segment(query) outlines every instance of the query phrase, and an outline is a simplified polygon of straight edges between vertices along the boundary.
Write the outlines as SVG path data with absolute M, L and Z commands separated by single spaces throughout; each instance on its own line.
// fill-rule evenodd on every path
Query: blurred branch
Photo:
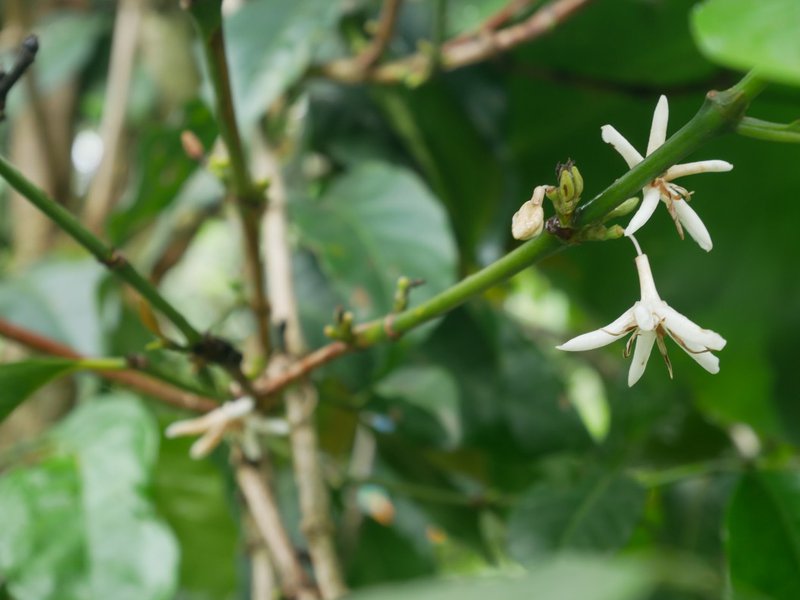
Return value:
M 39 48 L 38 38 L 34 35 L 28 35 L 22 42 L 16 59 L 14 64 L 9 72 L 0 72 L 0 118 L 4 118 L 5 107 L 7 96 L 11 89 L 33 63 Z
M 543 234 L 523 244 L 488 266 L 470 275 L 423 303 L 355 327 L 352 342 L 335 341 L 312 352 L 280 374 L 267 374 L 253 385 L 259 393 L 272 394 L 305 377 L 316 368 L 346 353 L 369 347 L 377 343 L 396 340 L 404 333 L 446 313 L 475 296 L 504 281 L 524 269 L 576 243 L 570 239 L 579 230 L 602 222 L 605 216 L 628 199 L 636 194 L 649 182 L 711 139 L 735 128 L 750 103 L 767 85 L 751 73 L 728 90 L 708 92 L 704 103 L 693 118 L 654 152 L 633 168 L 625 173 L 595 197 L 579 206 L 570 229 L 562 230 L 563 240 L 552 234 Z
M 516 502 L 516 498 L 500 494 L 491 490 L 485 490 L 475 493 L 466 493 L 403 481 L 399 481 L 377 477 L 351 478 L 344 483 L 348 486 L 376 485 L 397 494 L 425 502 L 458 506 L 464 506 L 479 509 L 490 507 L 506 507 L 512 505 Z
M 95 232 L 101 231 L 106 218 L 112 209 L 115 199 L 115 185 L 120 162 L 120 153 L 123 149 L 122 142 L 127 107 L 143 12 L 143 2 L 139 0 L 121 0 L 118 6 L 114 26 L 110 61 L 107 78 L 107 85 L 100 131 L 103 147 L 103 156 L 88 193 L 83 212 L 83 219 L 89 229 Z
M 369 71 L 378 60 L 382 57 L 389 45 L 403 0 L 384 0 L 381 11 L 380 17 L 375 34 L 369 45 L 365 48 L 363 52 L 356 57 L 359 67 L 363 71 Z
M 259 532 L 270 551 L 280 576 L 282 590 L 285 597 L 312 600 L 320 598 L 309 581 L 296 553 L 279 513 L 277 502 L 269 483 L 269 477 L 265 477 L 261 470 L 255 466 L 246 462 L 239 449 L 234 449 L 233 461 L 235 465 L 236 480 Z
M 546 34 L 591 2 L 593 0 L 553 0 L 540 8 L 524 21 L 495 31 L 479 31 L 468 40 L 461 36 L 444 43 L 440 51 L 435 57 L 423 50 L 409 56 L 376 67 L 366 72 L 361 68 L 357 60 L 352 58 L 334 61 L 320 67 L 321 74 L 332 79 L 347 83 L 357 83 L 367 81 L 384 84 L 401 83 L 410 81 L 418 83 L 424 80 L 430 72 L 434 60 L 441 71 L 451 71 L 498 56 L 520 45 L 534 40 Z
M 308 542 L 311 559 L 321 595 L 325 600 L 343 597 L 347 590 L 344 583 L 334 538 L 334 525 L 331 518 L 329 495 L 320 465 L 319 446 L 314 420 L 314 413 L 318 399 L 316 390 L 308 381 L 300 381 L 298 385 L 288 389 L 285 394 L 287 417 L 290 424 L 290 438 L 294 468 L 302 518 L 302 530 Z M 268 147 L 262 143 L 261 159 L 270 175 L 270 201 L 265 215 L 266 259 L 269 271 L 269 296 L 272 307 L 274 321 L 283 325 L 285 355 L 274 355 L 268 370 L 281 376 L 294 357 L 300 357 L 305 351 L 293 282 L 286 212 L 287 195 L 279 165 Z
M 243 233 L 246 269 L 251 288 L 250 306 L 256 321 L 259 344 L 265 359 L 271 352 L 270 333 L 270 309 L 266 294 L 266 275 L 261 256 L 260 224 L 265 202 L 263 189 L 252 179 L 237 122 L 230 84 L 223 30 L 219 13 L 219 2 L 206 1 L 191 3 L 190 10 L 202 35 L 205 58 L 214 91 L 217 121 L 220 133 L 227 149 L 230 161 L 230 189 L 238 212 Z
M 739 122 L 736 128 L 736 133 L 745 136 L 768 141 L 792 143 L 800 143 L 800 119 L 787 124 L 770 122 L 750 117 L 743 117 Z
M 203 337 L 176 308 L 162 296 L 155 286 L 142 276 L 124 257 L 120 252 L 106 245 L 97 237 L 82 225 L 78 219 L 30 181 L 4 158 L 0 156 L 0 176 L 82 246 L 92 254 L 113 273 L 130 285 L 157 310 L 172 322 L 191 345 L 201 341 Z
M 207 412 L 216 408 L 219 404 L 214 398 L 202 396 L 187 392 L 148 375 L 131 370 L 122 371 L 102 371 L 97 374 L 105 379 L 119 383 L 163 402 L 182 409 L 198 412 Z M 85 360 L 84 356 L 70 347 L 0 319 L 0 336 L 4 337 L 28 348 L 48 355 L 77 360 Z

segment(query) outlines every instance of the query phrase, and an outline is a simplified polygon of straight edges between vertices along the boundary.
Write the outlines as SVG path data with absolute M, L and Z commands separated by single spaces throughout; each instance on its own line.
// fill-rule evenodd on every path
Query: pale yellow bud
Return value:
M 530 200 L 524 203 L 514 215 L 512 219 L 512 234 L 515 239 L 522 240 L 526 240 L 531 239 L 539 235 L 542 231 L 544 223 L 544 217 L 542 203 L 549 186 L 537 186 L 534 190 L 533 194 Z

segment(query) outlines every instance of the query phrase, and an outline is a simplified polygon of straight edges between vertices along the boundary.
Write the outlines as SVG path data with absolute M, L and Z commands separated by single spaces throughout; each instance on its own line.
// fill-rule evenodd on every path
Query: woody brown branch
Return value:
M 196 412 L 208 412 L 218 407 L 218 402 L 212 398 L 202 396 L 185 391 L 145 374 L 130 370 L 121 371 L 98 371 L 97 374 L 105 379 L 119 383 L 155 399 L 178 408 Z M 87 358 L 68 346 L 24 328 L 15 325 L 0 318 L 0 335 L 23 346 L 47 355 L 76 360 Z
M 443 71 L 451 71 L 484 61 L 502 54 L 520 45 L 534 40 L 546 34 L 594 0 L 553 0 L 536 11 L 527 19 L 518 24 L 490 32 L 483 30 L 479 31 L 468 40 L 461 37 L 454 38 L 443 45 L 438 59 L 438 68 Z M 407 57 L 383 64 L 367 71 L 362 70 L 357 59 L 343 59 L 323 65 L 320 69 L 321 74 L 344 83 L 360 83 L 366 81 L 385 84 L 400 83 L 416 78 L 423 78 L 429 70 L 432 58 L 428 53 L 418 52 Z

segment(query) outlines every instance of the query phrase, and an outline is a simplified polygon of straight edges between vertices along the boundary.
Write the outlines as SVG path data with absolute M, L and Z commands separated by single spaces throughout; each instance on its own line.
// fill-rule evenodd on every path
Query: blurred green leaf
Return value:
M 433 556 L 429 549 L 427 554 L 421 553 L 420 548 L 394 527 L 388 527 L 377 523 L 371 519 L 365 519 L 358 534 L 358 545 L 351 560 L 348 572 L 350 585 L 358 587 L 392 581 L 398 581 L 432 575 L 434 571 Z
M 53 453 L 36 466 L 14 469 L 0 479 L 0 510 L 5 516 L 0 522 L 0 569 L 13 596 L 19 600 L 49 600 L 109 598 L 139 600 L 171 599 L 176 585 L 178 560 L 177 547 L 171 533 L 155 514 L 147 492 L 156 458 L 159 435 L 153 420 L 140 403 L 128 396 L 120 394 L 99 398 L 75 410 L 52 434 Z
M 25 271 L 0 282 L 0 314 L 14 323 L 63 342 L 87 355 L 99 355 L 104 353 L 101 335 L 100 318 L 98 314 L 97 289 L 106 271 L 96 260 L 80 255 L 76 257 L 56 256 L 42 260 Z
M 694 8 L 692 16 L 693 30 L 700 49 L 711 59 L 726 66 L 742 70 L 757 69 L 759 76 L 779 82 L 800 86 L 800 37 L 797 33 L 800 22 L 800 4 L 795 0 L 707 0 Z
M 642 513 L 646 493 L 633 479 L 611 472 L 594 472 L 575 481 L 561 482 L 548 480 L 536 484 L 526 492 L 510 515 L 509 526 L 509 544 L 512 554 L 520 560 L 529 560 L 548 552 L 567 549 L 586 551 L 609 551 L 617 549 L 626 543 Z
M 411 598 L 418 600 L 482 600 L 489 598 L 508 600 L 527 600 L 533 598 L 552 600 L 636 600 L 646 598 L 652 586 L 650 574 L 638 564 L 595 559 L 570 557 L 540 563 L 525 573 L 501 577 L 497 576 L 450 581 L 421 582 L 399 586 L 381 588 L 353 594 L 353 600 L 404 600 Z
M 474 261 L 478 246 L 496 207 L 495 201 L 501 190 L 500 171 L 487 141 L 482 138 L 473 120 L 464 107 L 458 90 L 451 90 L 440 81 L 433 81 L 412 91 L 401 87 L 373 89 L 373 96 L 411 155 L 425 175 L 437 197 L 447 209 L 462 257 L 469 262 Z
M 454 447 L 461 438 L 461 427 L 459 409 L 459 393 L 456 381 L 445 369 L 429 366 L 397 368 L 377 384 L 375 391 L 390 400 L 388 404 L 390 415 L 395 415 L 394 410 L 402 410 L 402 406 L 391 402 L 398 401 L 405 405 L 424 411 L 438 422 L 437 432 L 440 437 L 435 441 L 439 446 Z M 371 403 L 369 408 L 374 409 L 375 405 Z
M 189 458 L 189 449 L 194 440 L 190 438 L 164 439 L 161 447 L 153 485 L 156 505 L 175 533 L 180 547 L 180 592 L 191 598 L 221 599 L 231 597 L 237 587 L 236 561 L 239 555 L 239 529 L 231 496 L 233 483 L 226 481 L 225 461 L 209 460 L 199 461 Z
M 316 48 L 329 29 L 334 26 L 339 9 L 339 2 L 329 0 L 297 0 L 290 2 L 271 0 L 259 0 L 245 5 L 224 22 L 233 95 L 237 108 L 237 117 L 242 128 L 250 127 L 302 74 L 311 62 Z
M 800 476 L 795 472 L 754 472 L 744 476 L 732 497 L 726 520 L 726 546 L 730 576 L 734 591 L 744 594 L 758 592 L 776 600 L 794 600 L 800 597 Z
M 430 192 L 416 176 L 405 170 L 385 164 L 374 162 L 360 165 L 334 181 L 320 202 L 304 201 L 296 203 L 293 208 L 302 243 L 315 252 L 336 290 L 360 320 L 388 313 L 392 307 L 397 279 L 401 276 L 424 279 L 425 284 L 411 291 L 411 305 L 422 302 L 452 284 L 455 280 L 456 254 L 454 243 L 445 215 Z
M 215 131 L 214 120 L 209 110 L 198 100 L 187 104 L 184 110 L 184 118 L 177 124 L 152 124 L 142 128 L 141 137 L 137 146 L 138 154 L 137 158 L 138 172 L 133 194 L 129 203 L 112 215 L 108 224 L 109 234 L 116 243 L 121 244 L 157 217 L 177 199 L 182 188 L 189 178 L 197 170 L 197 162 L 186 155 L 181 142 L 181 131 L 188 130 L 197 135 L 204 147 L 209 149 L 214 139 Z
M 54 379 L 71 371 L 74 367 L 75 362 L 67 359 L 33 359 L 25 361 L 5 364 L 0 364 L 0 423 L 4 420 L 12 411 L 38 389 Z

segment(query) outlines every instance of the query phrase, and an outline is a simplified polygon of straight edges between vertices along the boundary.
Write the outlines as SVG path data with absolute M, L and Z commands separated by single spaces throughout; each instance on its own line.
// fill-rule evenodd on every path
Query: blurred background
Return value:
M 668 340 L 674 381 L 655 355 L 637 386 L 629 390 L 622 342 L 585 354 L 558 353 L 553 346 L 614 320 L 639 297 L 632 245 L 625 240 L 580 245 L 558 254 L 398 341 L 344 357 L 313 374 L 321 396 L 317 417 L 347 580 L 352 589 L 428 577 L 484 574 L 565 560 L 554 584 L 541 598 L 639 598 L 800 597 L 800 479 L 795 472 L 800 434 L 796 341 L 800 335 L 799 235 L 800 148 L 729 134 L 704 144 L 689 160 L 720 159 L 734 163 L 734 171 L 681 180 L 715 242 L 708 255 L 689 239 L 681 242 L 666 211 L 659 208 L 639 237 L 662 296 L 671 306 L 726 338 L 719 374 L 711 376 Z M 246 143 L 266 135 L 280 153 L 289 190 L 294 271 L 305 335 L 311 349 L 328 342 L 321 331 L 341 306 L 363 321 L 389 312 L 398 275 L 426 280 L 410 294 L 413 306 L 514 249 L 509 219 L 536 185 L 555 183 L 555 166 L 572 158 L 581 170 L 588 200 L 627 171 L 623 159 L 600 138 L 600 126 L 611 123 L 640 150 L 646 146 L 653 109 L 661 93 L 670 98 L 669 135 L 691 119 L 709 90 L 728 88 L 742 76 L 704 59 L 692 31 L 693 0 L 594 0 L 528 43 L 457 70 L 437 69 L 388 83 L 342 82 L 321 67 L 362 49 L 382 6 L 370 0 L 256 0 L 226 4 L 225 31 L 238 118 Z M 0 134 L 4 156 L 151 277 L 193 323 L 247 347 L 254 325 L 244 298 L 239 230 L 214 170 L 216 129 L 197 34 L 175 0 L 4 0 L 0 41 L 8 70 L 22 38 L 35 31 L 41 46 L 35 65 L 9 95 Z M 161 432 L 179 413 L 94 377 L 81 375 L 49 383 L 0 425 L 0 598 L 248 598 L 247 533 L 224 449 L 199 463 L 188 458 L 189 440 L 165 440 Z M 127 291 L 44 217 L 0 181 L 0 318 L 96 357 L 146 353 L 155 364 L 193 386 L 194 367 L 180 355 L 147 348 L 152 339 Z M 384 61 L 415 54 L 435 56 L 438 40 L 491 34 L 480 27 L 506 7 L 514 8 L 500 28 L 523 22 L 547 3 L 497 0 L 406 0 L 401 9 Z M 269 438 L 281 508 L 297 548 L 304 549 L 287 441 Z M 747 114 L 783 123 L 798 118 L 799 89 L 775 83 L 754 102 Z M 181 132 L 192 131 L 211 155 L 203 165 L 183 152 Z M 82 479 L 70 457 L 96 457 L 98 483 Z M 29 355 L 20 345 L 0 339 L 0 362 L 11 363 Z M 374 597 L 405 598 L 412 592 L 389 587 Z M 133 486 L 137 501 L 107 509 Z M 125 469 L 141 470 L 140 476 L 113 482 Z M 464 597 L 465 589 L 442 590 L 440 598 Z M 533 597 L 510 587 L 500 597 Z M 109 550 L 129 544 L 129 556 Z M 144 521 L 159 535 L 141 533 Z

